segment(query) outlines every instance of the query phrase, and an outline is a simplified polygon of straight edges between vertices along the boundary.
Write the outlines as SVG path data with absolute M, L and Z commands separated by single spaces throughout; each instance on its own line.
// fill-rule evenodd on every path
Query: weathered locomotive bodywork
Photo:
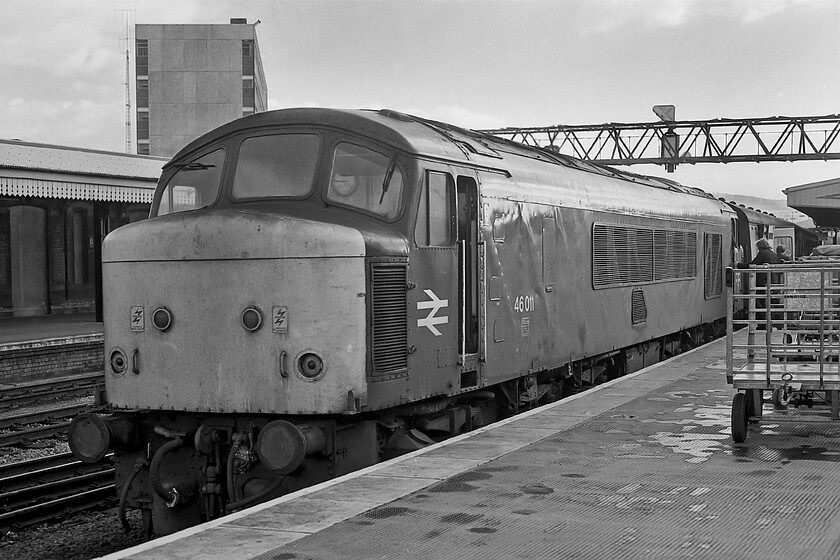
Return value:
M 728 206 L 696 189 L 600 167 L 442 124 L 392 112 L 297 109 L 262 113 L 225 125 L 189 145 L 165 167 L 149 220 L 120 228 L 108 236 L 103 247 L 107 414 L 77 417 L 70 432 L 71 449 L 84 461 L 97 461 L 114 448 L 122 508 L 138 507 L 148 513 L 146 530 L 165 533 L 372 463 L 389 454 L 424 445 L 440 432 L 456 433 L 515 410 L 555 398 L 577 385 L 637 370 L 716 330 L 724 317 L 723 268 L 731 263 L 734 214 Z

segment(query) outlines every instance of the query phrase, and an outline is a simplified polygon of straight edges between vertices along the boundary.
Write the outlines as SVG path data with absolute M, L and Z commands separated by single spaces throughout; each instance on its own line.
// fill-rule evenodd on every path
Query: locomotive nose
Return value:
M 109 404 L 125 407 L 153 406 L 160 409 L 218 412 L 257 410 L 268 413 L 307 414 L 314 410 L 346 411 L 348 390 L 365 401 L 366 317 L 365 243 L 358 229 L 284 216 L 226 209 L 157 218 L 116 230 L 107 238 L 103 249 L 104 297 L 107 369 L 106 390 Z

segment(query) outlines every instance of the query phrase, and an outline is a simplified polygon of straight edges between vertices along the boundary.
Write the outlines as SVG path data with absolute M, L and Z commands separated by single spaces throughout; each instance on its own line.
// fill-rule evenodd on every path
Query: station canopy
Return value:
M 783 190 L 787 197 L 787 205 L 811 217 L 818 228 L 840 228 L 840 177 L 823 181 L 794 186 Z
M 151 203 L 155 187 L 166 158 L 128 154 L 0 139 L 0 197 L 50 198 L 141 203 Z

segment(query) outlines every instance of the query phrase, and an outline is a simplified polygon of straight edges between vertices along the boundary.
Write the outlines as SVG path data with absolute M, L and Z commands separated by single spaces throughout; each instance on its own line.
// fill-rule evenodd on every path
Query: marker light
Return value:
M 261 312 L 257 307 L 251 306 L 243 311 L 241 315 L 241 324 L 248 332 L 255 332 L 261 328 L 263 321 Z
M 153 312 L 152 322 L 155 328 L 162 332 L 167 331 L 171 327 L 173 318 L 169 309 L 165 307 L 159 307 Z

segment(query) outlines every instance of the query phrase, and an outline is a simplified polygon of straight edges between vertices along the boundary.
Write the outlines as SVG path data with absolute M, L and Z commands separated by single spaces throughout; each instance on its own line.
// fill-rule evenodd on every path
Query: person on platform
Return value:
M 776 253 L 782 263 L 790 262 L 793 260 L 787 250 L 785 246 L 780 244 L 776 248 Z
M 781 261 L 777 253 L 771 248 L 770 243 L 764 238 L 757 240 L 756 245 L 758 252 L 755 257 L 750 263 L 752 265 L 780 264 Z M 769 275 L 771 284 L 779 283 L 779 273 L 771 274 L 761 271 L 756 273 L 756 294 L 766 294 L 769 289 L 767 282 Z M 756 319 L 763 320 L 766 318 L 766 313 L 758 311 L 767 309 L 767 298 L 763 297 L 756 300 Z M 761 330 L 765 329 L 765 325 L 758 325 L 756 329 Z

